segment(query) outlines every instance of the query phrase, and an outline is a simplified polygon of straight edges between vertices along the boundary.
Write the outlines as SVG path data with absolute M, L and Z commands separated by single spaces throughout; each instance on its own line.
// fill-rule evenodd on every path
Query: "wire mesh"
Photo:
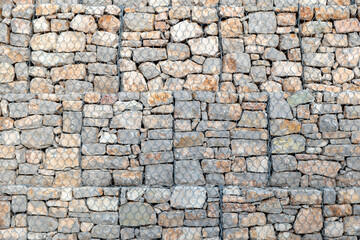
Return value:
M 358 1 L 336 0 L 200 0 L 97 0 L 5 0 L 0 2 L 0 239 L 266 239 L 360 239 L 360 123 L 359 60 L 360 33 Z

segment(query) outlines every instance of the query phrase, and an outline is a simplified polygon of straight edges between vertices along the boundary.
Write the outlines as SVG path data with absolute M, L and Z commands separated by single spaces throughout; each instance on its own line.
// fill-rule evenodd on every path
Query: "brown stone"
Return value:
M 81 182 L 81 171 L 79 170 L 70 170 L 68 171 L 64 171 L 56 172 L 55 178 L 53 183 L 53 187 L 76 187 L 80 186 Z
M 184 88 L 189 90 L 192 91 L 213 91 L 213 92 L 218 90 L 218 84 L 219 80 L 218 76 L 211 75 L 195 74 L 191 74 L 189 75 L 188 75 L 187 79 L 184 85 Z
M 350 18 L 352 19 L 347 19 L 336 21 L 334 23 L 335 29 L 337 33 L 345 33 L 356 32 L 360 31 L 360 27 L 359 20 L 355 18 Z
M 324 217 L 343 217 L 348 216 L 352 214 L 352 208 L 350 204 L 342 204 L 340 205 L 325 205 L 324 208 Z
M 350 15 L 350 9 L 348 8 L 343 7 L 339 6 L 321 6 L 319 7 L 315 7 L 315 15 L 317 20 L 323 20 L 327 21 L 332 19 L 333 20 L 337 20 L 348 19 Z
M 221 35 L 223 38 L 240 37 L 243 32 L 243 28 L 242 23 L 239 18 L 230 18 L 226 20 L 225 20 L 220 23 L 220 31 Z
M 78 167 L 79 165 L 79 149 L 77 148 L 57 148 L 55 149 L 47 149 L 46 152 L 46 156 L 44 162 L 45 167 L 46 169 L 57 170 L 63 170 L 67 168 L 71 168 Z
M 310 208 L 306 209 L 302 208 L 297 215 L 296 219 L 294 223 L 294 227 L 295 233 L 299 234 L 303 234 L 312 233 L 320 231 L 323 227 L 323 221 L 322 210 L 319 208 Z
M 101 17 L 98 22 L 100 28 L 109 32 L 116 33 L 117 33 L 120 27 L 120 20 L 114 16 L 112 15 L 105 15 Z
M 10 202 L 6 201 L 0 201 L 0 228 L 6 228 L 10 227 L 11 218 L 10 213 Z
M 51 71 L 51 78 L 54 83 L 55 83 L 61 80 L 84 79 L 85 79 L 86 75 L 86 71 L 85 64 L 70 64 L 72 65 L 67 65 L 62 67 L 52 68 Z
M 318 174 L 319 175 L 330 177 L 335 177 L 340 169 L 341 169 L 341 164 L 337 162 L 327 161 L 315 160 L 311 160 L 309 161 L 299 161 L 298 164 L 298 170 L 302 172 L 303 174 L 312 175 Z
M 299 15 L 300 13 L 300 18 L 301 20 L 305 20 L 309 21 L 313 19 L 314 13 L 313 8 L 310 6 L 300 6 Z

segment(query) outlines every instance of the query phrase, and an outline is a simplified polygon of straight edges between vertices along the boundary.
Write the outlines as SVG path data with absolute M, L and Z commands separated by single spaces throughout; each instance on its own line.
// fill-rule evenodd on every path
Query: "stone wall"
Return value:
M 360 1 L 341 0 L 195 0 L 81 0 L 5 0 L 0 3 L 0 239 L 278 239 L 323 239 L 356 240 L 360 235 L 360 71 L 359 67 L 360 51 Z

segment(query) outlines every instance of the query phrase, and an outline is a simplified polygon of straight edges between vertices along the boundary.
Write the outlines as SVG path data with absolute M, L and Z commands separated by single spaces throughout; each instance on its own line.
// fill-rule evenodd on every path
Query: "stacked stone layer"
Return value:
M 359 68 L 360 48 L 359 1 L 333 0 L 216 1 L 168 0 L 96 0 L 40 0 L 5 0 L 0 6 L 0 239 L 352 239 L 359 239 L 360 205 L 360 113 Z

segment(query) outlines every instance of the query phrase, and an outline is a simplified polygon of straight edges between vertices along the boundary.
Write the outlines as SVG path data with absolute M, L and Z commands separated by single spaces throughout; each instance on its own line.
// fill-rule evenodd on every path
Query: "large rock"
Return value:
M 112 15 L 103 15 L 98 22 L 100 28 L 101 28 L 109 32 L 113 33 L 117 33 L 119 29 L 121 24 L 119 19 Z
M 180 60 L 184 60 L 190 57 L 190 51 L 189 47 L 185 44 L 179 43 L 168 43 L 167 46 L 167 50 L 168 60 L 174 60 L 172 61 Z
M 299 26 L 301 26 L 301 32 L 302 36 L 311 36 L 317 34 L 327 33 L 331 33 L 332 31 L 332 22 L 318 21 L 310 21 L 308 22 L 303 23 Z
M 154 28 L 155 15 L 154 14 L 142 13 L 126 13 L 123 20 L 126 28 L 127 28 L 131 31 L 137 32 L 148 31 L 152 31 Z
M 118 209 L 118 198 L 114 197 L 109 197 L 106 196 L 102 197 L 96 197 L 88 198 L 86 201 L 86 203 L 89 209 L 93 211 L 101 212 L 106 211 L 117 211 Z
M 200 37 L 204 34 L 203 33 L 201 26 L 196 23 L 190 22 L 189 20 L 185 20 L 171 27 L 170 32 L 173 41 L 177 42 L 181 42 L 188 39 Z
M 344 218 L 344 232 L 348 235 L 360 235 L 360 216 L 352 216 Z
M 355 67 L 358 65 L 360 57 L 360 47 L 355 47 L 353 48 L 337 48 L 335 52 L 336 58 L 336 60 L 341 66 L 346 67 Z
M 271 70 L 272 74 L 273 74 L 276 76 L 282 77 L 297 76 L 301 76 L 302 72 L 302 67 L 301 63 L 295 62 L 290 62 L 280 61 L 278 62 L 274 62 L 272 67 Z
M 245 53 L 235 52 L 237 53 L 232 53 L 226 54 L 223 58 L 223 63 L 222 61 L 223 67 L 223 71 L 226 73 L 249 73 L 250 71 L 251 64 L 250 60 L 250 56 L 246 53 Z
M 306 140 L 305 139 L 302 135 L 298 135 L 294 134 L 295 135 L 291 135 L 280 137 L 274 138 L 272 141 L 272 152 L 273 154 L 282 153 L 296 153 L 305 151 Z
M 307 161 L 299 161 L 298 166 L 298 170 L 303 173 L 309 175 L 320 175 L 328 177 L 336 177 L 337 174 L 341 167 L 340 163 L 336 162 L 317 160 L 311 160 Z
M 176 186 L 174 189 L 170 198 L 170 203 L 171 207 L 180 209 L 195 208 L 202 208 L 205 203 L 206 199 L 206 192 L 205 188 L 201 187 L 190 187 Z
M 315 98 L 314 97 L 309 91 L 305 90 L 303 91 L 299 91 L 293 94 L 287 98 L 287 100 L 288 104 L 292 107 L 295 107 L 302 104 L 313 102 Z
M 323 223 L 322 210 L 319 208 L 310 208 L 306 209 L 302 208 L 297 215 L 296 219 L 294 223 L 294 227 L 295 233 L 300 234 L 305 234 L 312 233 L 320 231 L 323 227 Z
M 8 44 L 10 40 L 10 32 L 8 26 L 4 23 L 0 23 L 0 43 L 3 43 Z
M 301 124 L 300 122 L 296 120 L 278 119 L 273 119 L 271 120 L 270 121 L 270 131 L 271 135 L 275 136 L 290 135 L 288 134 L 299 133 L 301 130 Z
M 275 93 L 270 95 L 269 112 L 269 117 L 273 119 L 277 118 L 286 119 L 293 119 L 293 115 L 291 109 L 289 105 L 283 97 L 283 95 L 279 93 Z
M 249 14 L 249 33 L 275 33 L 277 28 L 276 23 L 276 17 L 274 12 L 256 12 L 258 13 L 253 13 Z
M 29 130 L 23 130 L 21 134 L 21 143 L 28 148 L 32 148 L 39 149 L 46 148 L 52 145 L 54 140 L 54 135 L 53 128 L 49 127 L 43 127 L 41 128 Z
M 119 212 L 119 221 L 121 226 L 134 227 L 156 224 L 157 220 L 155 211 L 152 206 L 146 203 L 131 202 L 125 204 L 120 207 Z

